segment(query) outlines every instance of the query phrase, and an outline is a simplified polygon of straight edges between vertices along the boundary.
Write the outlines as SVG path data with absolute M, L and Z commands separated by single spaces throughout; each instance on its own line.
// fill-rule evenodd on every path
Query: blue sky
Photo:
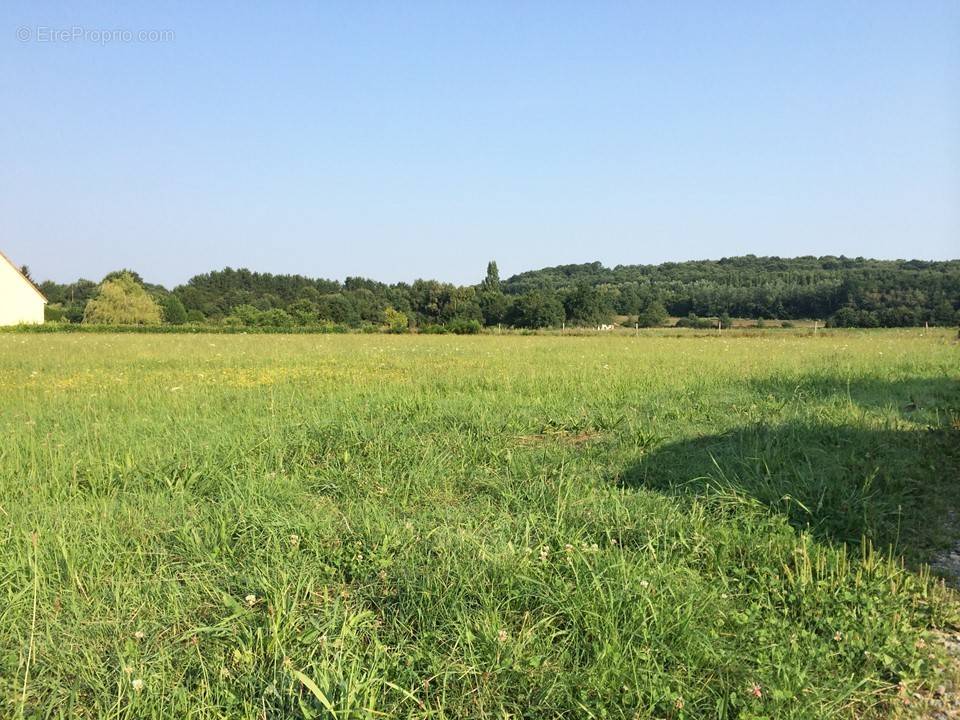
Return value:
M 132 267 L 149 280 L 173 286 L 197 273 L 228 266 L 329 277 L 364 275 L 387 281 L 432 277 L 458 282 L 479 282 L 488 259 L 497 259 L 503 275 L 553 264 L 599 260 L 610 265 L 755 254 L 943 258 L 960 257 L 960 6 L 959 2 L 524 2 L 129 3 L 29 2 L 5 4 L 0 36 L 0 249 L 44 279 L 100 278 L 113 268 Z M 137 40 L 137 33 L 166 30 L 174 36 L 155 42 Z

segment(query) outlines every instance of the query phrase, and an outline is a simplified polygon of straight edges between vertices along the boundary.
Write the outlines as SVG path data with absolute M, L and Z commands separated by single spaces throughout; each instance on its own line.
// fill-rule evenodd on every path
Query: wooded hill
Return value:
M 353 326 L 401 323 L 438 328 L 504 324 L 520 327 L 599 324 L 619 315 L 644 325 L 660 325 L 671 315 L 695 324 L 701 318 L 825 319 L 835 326 L 901 326 L 957 323 L 960 306 L 960 261 L 884 260 L 838 257 L 758 257 L 750 255 L 719 260 L 605 267 L 598 262 L 550 267 L 521 273 L 501 282 L 495 262 L 488 265 L 486 277 L 475 286 L 458 286 L 433 280 L 388 284 L 353 276 L 342 282 L 295 275 L 276 275 L 228 268 L 196 276 L 172 290 L 146 283 L 135 273 L 130 274 L 162 305 L 167 322 L 226 322 L 235 324 L 276 325 L 330 323 Z M 98 283 L 81 279 L 66 286 L 48 281 L 39 285 L 50 301 L 50 318 L 82 322 L 87 301 L 98 293 Z

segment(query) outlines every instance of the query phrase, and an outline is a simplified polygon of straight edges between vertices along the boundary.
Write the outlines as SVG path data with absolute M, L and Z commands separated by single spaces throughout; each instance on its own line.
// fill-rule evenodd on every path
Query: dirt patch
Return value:
M 576 433 L 563 431 L 554 431 L 518 436 L 517 439 L 518 444 L 526 446 L 537 445 L 552 442 L 559 442 L 570 445 L 581 446 L 594 441 L 600 438 L 601 434 L 596 431 L 581 431 Z
M 960 589 L 960 542 L 952 547 L 935 555 L 930 564 L 931 570 L 937 575 L 942 577 L 947 585 L 956 589 Z
M 930 568 L 933 573 L 942 577 L 947 585 L 955 589 L 960 589 L 960 539 L 949 547 L 934 554 L 930 561 Z M 960 532 L 960 519 L 955 511 L 949 511 L 944 522 L 944 529 L 948 536 L 957 537 Z
M 901 686 L 900 696 L 905 712 L 902 716 L 922 720 L 960 720 L 960 633 L 953 631 L 941 631 L 936 633 L 937 640 L 941 642 L 947 653 L 947 665 L 944 669 L 939 684 L 935 687 L 928 688 L 921 692 L 909 692 Z

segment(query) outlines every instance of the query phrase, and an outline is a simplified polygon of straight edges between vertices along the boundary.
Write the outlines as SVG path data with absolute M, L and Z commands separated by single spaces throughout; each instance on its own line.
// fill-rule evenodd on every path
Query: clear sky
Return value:
M 523 2 L 214 2 L 96 3 L 4 2 L 0 35 L 0 249 L 44 280 L 99 279 L 110 270 L 126 266 L 171 287 L 194 274 L 228 266 L 338 278 L 356 274 L 392 281 L 431 277 L 458 282 L 479 282 L 488 259 L 497 259 L 503 275 L 549 265 L 599 260 L 608 265 L 755 254 L 960 258 L 960 4 L 957 0 L 776 2 Z

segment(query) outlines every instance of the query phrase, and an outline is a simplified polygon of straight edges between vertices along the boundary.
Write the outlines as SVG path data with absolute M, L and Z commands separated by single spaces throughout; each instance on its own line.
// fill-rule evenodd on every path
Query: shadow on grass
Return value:
M 860 407 L 896 407 L 904 420 L 922 414 L 924 419 L 908 429 L 899 429 L 908 423 L 893 422 L 890 430 L 794 420 L 778 426 L 753 426 L 660 446 L 624 471 L 620 479 L 625 486 L 641 486 L 682 495 L 708 496 L 720 501 L 758 503 L 787 516 L 793 525 L 808 529 L 817 539 L 858 544 L 864 539 L 904 557 L 911 566 L 930 559 L 932 552 L 960 537 L 960 430 L 955 425 L 960 405 L 960 388 L 951 380 L 911 380 L 900 383 L 864 382 L 824 384 L 817 377 L 805 382 L 789 384 L 766 383 L 755 385 L 756 392 L 782 397 L 841 394 Z
M 816 399 L 820 401 L 840 398 L 863 408 L 876 408 L 891 407 L 897 409 L 904 419 L 917 420 L 940 420 L 947 423 L 951 414 L 955 418 L 960 418 L 960 383 L 948 377 L 934 379 L 930 378 L 907 378 L 893 382 L 884 382 L 866 378 L 843 379 L 834 375 L 808 375 L 798 378 L 778 380 L 769 378 L 750 382 L 750 389 L 760 396 L 769 395 L 785 401 L 792 399 L 803 400 Z

